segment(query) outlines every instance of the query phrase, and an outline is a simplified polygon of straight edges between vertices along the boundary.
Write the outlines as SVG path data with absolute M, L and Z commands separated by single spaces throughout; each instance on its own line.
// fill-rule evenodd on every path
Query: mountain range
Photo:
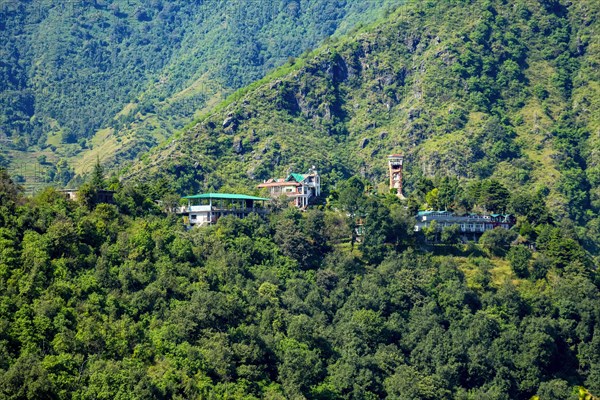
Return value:
M 386 8 L 399 4 L 401 0 L 347 1 L 302 0 L 281 1 L 261 0 L 246 1 L 76 0 L 60 1 L 38 0 L 33 2 L 5 1 L 0 8 L 0 136 L 3 149 L 0 160 L 27 184 L 53 182 L 64 185 L 75 176 L 89 172 L 90 161 L 99 157 L 105 165 L 118 165 L 157 144 L 185 125 L 197 113 L 209 109 L 229 93 L 262 77 L 268 71 L 320 43 L 329 36 L 343 33 L 357 24 L 376 20 Z M 37 176 L 22 166 L 36 167 Z M 38 162 L 40 155 L 47 159 Z
M 270 73 L 266 77 L 238 91 L 188 127 L 126 169 L 125 177 L 153 180 L 164 176 L 180 194 L 228 187 L 243 190 L 269 177 L 279 176 L 291 170 L 303 171 L 314 165 L 324 174 L 324 181 L 331 185 L 356 173 L 378 185 L 386 183 L 386 156 L 393 152 L 405 153 L 405 184 L 409 194 L 419 177 L 450 176 L 466 179 L 496 179 L 514 193 L 543 192 L 550 211 L 558 220 L 566 217 L 598 231 L 597 211 L 600 206 L 599 64 L 600 50 L 597 38 L 598 8 L 593 2 L 521 1 L 507 3 L 475 0 L 408 3 L 379 22 L 336 39 Z

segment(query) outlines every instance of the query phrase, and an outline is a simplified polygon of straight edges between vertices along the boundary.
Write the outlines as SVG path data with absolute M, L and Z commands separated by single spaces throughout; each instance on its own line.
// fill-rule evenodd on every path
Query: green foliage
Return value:
M 561 399 L 578 399 L 579 397 L 566 381 L 559 379 L 554 380 L 542 383 L 539 388 L 537 394 L 540 399 L 558 400 Z
M 269 70 L 284 64 L 287 59 L 319 44 L 325 37 L 346 31 L 359 22 L 369 22 L 378 17 L 385 6 L 398 5 L 399 0 L 375 0 L 367 4 L 318 0 L 274 4 L 270 1 L 254 1 L 250 8 L 240 1 L 222 3 L 216 0 L 203 1 L 94 1 L 70 2 L 60 7 L 49 1 L 41 0 L 35 3 L 6 3 L 0 11 L 2 45 L 0 49 L 0 124 L 6 136 L 15 139 L 12 148 L 22 150 L 43 150 L 51 139 L 62 154 L 86 151 L 89 141 L 99 129 L 112 129 L 116 137 L 111 139 L 128 143 L 122 148 L 110 148 L 103 158 L 125 161 L 145 151 L 187 124 L 200 110 L 229 93 L 263 77 Z
M 88 183 L 81 186 L 78 191 L 78 199 L 83 205 L 89 209 L 93 209 L 96 204 L 96 200 L 98 196 L 98 187 L 91 183 Z
M 493 180 L 487 180 L 482 183 L 481 188 L 479 204 L 489 212 L 502 213 L 506 210 L 510 196 L 509 191 L 500 182 Z
M 351 230 L 351 245 L 353 249 L 356 240 L 357 230 L 357 220 L 363 212 L 363 209 L 365 205 L 365 186 L 361 179 L 353 175 L 353 177 L 342 183 L 340 187 L 337 191 L 337 203 L 342 211 L 344 211 L 347 215 L 349 229 Z
M 530 398 L 535 394 L 560 398 L 582 383 L 594 391 L 599 369 L 597 334 L 600 296 L 593 268 L 581 269 L 579 253 L 567 245 L 570 225 L 539 227 L 538 239 L 540 250 L 531 265 L 531 279 L 553 278 L 533 285 L 525 281 L 494 283 L 495 259 L 435 256 L 414 250 L 413 219 L 396 196 L 365 195 L 361 179 L 340 182 L 340 198 L 324 210 L 282 209 L 263 219 L 256 214 L 243 219 L 222 217 L 216 225 L 186 230 L 178 217 L 144 206 L 165 195 L 159 186 L 115 186 L 117 205 L 101 204 L 91 207 L 67 200 L 52 189 L 25 200 L 7 176 L 0 195 L 13 211 L 0 230 L 0 395 L 7 398 L 386 398 L 477 398 L 483 396 Z M 351 234 L 345 227 L 352 199 L 362 204 L 354 211 L 364 226 L 358 253 L 345 244 Z M 503 250 L 511 231 L 496 229 L 483 243 Z M 506 257 L 514 266 L 529 262 L 529 250 L 513 246 Z M 462 272 L 465 261 L 475 269 L 466 274 Z M 442 238 L 448 241 L 449 230 L 441 231 Z
M 479 240 L 479 242 L 489 253 L 497 256 L 501 256 L 505 255 L 511 243 L 518 235 L 512 231 L 498 227 L 491 230 L 484 232 Z
M 15 183 L 4 169 L 0 168 L 0 228 L 9 225 L 11 219 L 14 218 L 14 214 L 21 195 L 19 186 Z
M 538 237 L 536 241 L 537 246 L 549 259 L 555 267 L 562 268 L 569 266 L 577 265 L 581 266 L 584 270 L 590 267 L 590 261 L 581 245 L 572 236 L 572 232 L 566 232 L 562 229 L 558 227 L 553 227 L 549 225 L 544 225 L 539 228 Z
M 440 231 L 438 224 L 436 220 L 433 220 L 425 230 L 424 228 L 424 232 L 426 240 L 430 242 L 436 242 Z
M 452 225 L 443 228 L 441 232 L 440 238 L 443 243 L 448 244 L 456 244 L 460 242 L 460 225 Z
M 551 222 L 550 216 L 545 204 L 545 198 L 549 193 L 545 190 L 538 190 L 536 194 L 524 193 L 517 193 L 512 195 L 510 199 L 509 210 L 511 212 L 520 215 L 525 216 L 531 224 L 545 224 Z
M 428 209 L 436 210 L 441 209 L 440 205 L 439 196 L 439 191 L 436 187 L 426 194 L 425 199 L 427 206 Z
M 389 210 L 388 208 L 381 204 L 380 200 L 374 197 L 369 197 L 366 202 L 364 209 L 364 222 L 362 228 L 362 239 L 359 248 L 362 251 L 364 259 L 370 263 L 376 264 L 382 261 L 386 253 L 386 243 L 393 242 L 392 235 L 392 231 L 393 227 Z
M 98 158 L 95 165 L 91 175 L 91 182 L 90 180 L 91 185 L 97 189 L 104 189 L 106 188 L 105 181 L 104 170 L 100 163 L 99 158 Z
M 540 254 L 532 263 L 530 273 L 531 278 L 536 279 L 542 279 L 546 277 L 549 270 L 552 264 L 552 260 L 546 256 Z
M 311 210 L 303 214 L 293 207 L 285 211 L 274 219 L 275 231 L 273 238 L 285 255 L 295 260 L 305 268 L 315 268 L 319 266 L 323 256 L 328 251 L 328 245 L 325 238 L 324 225 L 324 214 L 316 210 Z
M 507 253 L 506 257 L 509 261 L 512 269 L 515 274 L 520 278 L 527 278 L 529 275 L 529 261 L 532 255 L 531 251 L 524 246 L 518 245 L 510 248 L 510 249 Z

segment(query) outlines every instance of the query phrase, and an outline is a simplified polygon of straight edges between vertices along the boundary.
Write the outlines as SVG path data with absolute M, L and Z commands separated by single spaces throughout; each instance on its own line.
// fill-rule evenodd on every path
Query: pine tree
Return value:
M 99 158 L 98 156 L 97 160 L 92 173 L 92 178 L 91 182 L 92 186 L 96 189 L 104 189 L 105 187 L 104 170 L 100 163 Z

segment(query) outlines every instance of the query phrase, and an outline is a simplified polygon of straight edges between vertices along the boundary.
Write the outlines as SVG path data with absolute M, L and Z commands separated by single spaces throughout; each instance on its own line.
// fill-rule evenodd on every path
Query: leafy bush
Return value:
M 511 230 L 504 229 L 502 228 L 498 227 L 491 230 L 484 232 L 479 240 L 479 242 L 490 254 L 498 256 L 504 256 L 508 250 L 512 242 L 517 236 L 517 234 Z

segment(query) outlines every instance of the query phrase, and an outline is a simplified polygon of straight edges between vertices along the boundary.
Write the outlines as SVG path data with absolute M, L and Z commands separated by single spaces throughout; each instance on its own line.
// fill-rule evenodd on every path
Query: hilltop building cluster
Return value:
M 187 201 L 187 205 L 179 207 L 176 211 L 184 217 L 184 223 L 189 227 L 214 224 L 223 216 L 232 215 L 242 219 L 253 213 L 260 215 L 266 215 L 269 210 L 269 203 L 274 199 L 286 199 L 289 204 L 302 210 L 306 210 L 321 194 L 321 178 L 314 165 L 306 174 L 291 172 L 284 178 L 271 178 L 257 185 L 257 188 L 267 192 L 269 197 L 260 197 L 243 194 L 227 193 L 209 193 L 192 195 L 183 197 Z M 415 217 L 414 231 L 418 232 L 433 228 L 440 231 L 446 227 L 457 226 L 463 240 L 476 240 L 478 235 L 496 228 L 510 229 L 516 222 L 513 216 L 506 214 L 495 214 L 483 215 L 477 214 L 457 215 L 448 211 L 420 211 Z M 387 157 L 389 173 L 389 190 L 399 198 L 403 200 L 403 170 L 404 158 L 402 154 L 392 154 Z M 100 189 L 94 192 L 95 202 L 100 203 L 113 203 L 114 191 Z M 78 189 L 66 189 L 61 191 L 65 197 L 71 200 L 78 200 L 80 193 Z M 359 219 L 357 230 L 358 234 L 362 236 L 362 223 Z
M 227 215 L 234 215 L 242 219 L 252 213 L 263 215 L 268 214 L 268 204 L 272 199 L 284 197 L 288 200 L 289 204 L 303 210 L 307 209 L 321 194 L 321 178 L 314 166 L 306 174 L 290 173 L 284 178 L 274 178 L 266 180 L 256 187 L 268 191 L 269 197 L 259 197 L 240 194 L 208 193 L 183 197 L 188 201 L 188 205 L 180 208 L 179 213 L 183 215 L 187 226 L 199 226 L 216 223 L 220 217 Z M 446 227 L 457 226 L 463 240 L 476 240 L 478 236 L 489 230 L 499 227 L 509 230 L 516 222 L 513 216 L 506 214 L 477 214 L 457 215 L 448 211 L 421 211 L 415 216 L 416 220 L 414 230 L 418 232 L 435 227 L 440 230 Z M 389 185 L 390 191 L 403 200 L 403 167 L 404 157 L 400 153 L 387 156 L 389 172 Z

